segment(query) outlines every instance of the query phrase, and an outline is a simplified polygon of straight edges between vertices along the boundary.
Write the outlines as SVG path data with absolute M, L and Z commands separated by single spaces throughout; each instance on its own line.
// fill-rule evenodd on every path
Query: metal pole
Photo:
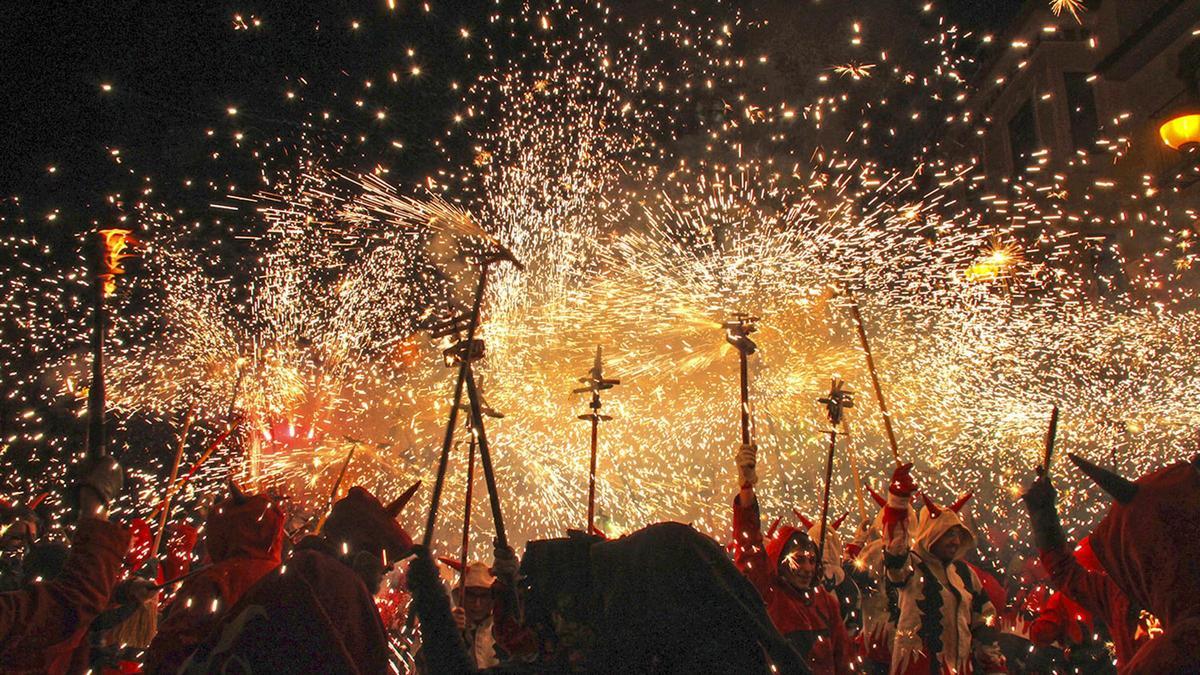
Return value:
M 587 531 L 590 535 L 594 530 L 595 483 L 596 477 L 598 446 L 598 433 L 600 400 L 598 394 L 594 394 L 591 406 L 593 410 L 591 417 L 591 450 L 589 480 L 588 509 L 588 527 Z
M 473 370 L 468 367 L 466 375 L 466 383 L 472 421 L 477 442 L 486 485 L 488 489 L 489 499 L 496 531 L 496 547 L 505 549 L 508 545 L 504 524 L 502 512 L 487 439 L 482 419 L 481 402 L 473 376 Z
M 740 389 L 741 411 L 741 437 L 743 446 L 751 444 L 751 423 L 749 407 L 748 376 L 748 357 L 745 351 L 739 349 L 740 361 Z
M 438 471 L 431 498 L 431 504 L 426 523 L 426 527 L 422 543 L 427 548 L 431 545 L 436 524 L 437 513 L 446 473 L 450 451 L 452 447 L 459 405 L 460 407 L 464 384 L 469 375 L 470 352 L 479 320 L 489 263 L 485 261 L 481 266 L 477 288 L 473 306 L 469 319 L 466 342 L 466 351 L 460 363 L 455 385 L 455 389 L 438 466 Z
M 830 430 L 830 444 L 827 458 L 820 524 L 821 529 L 817 557 L 816 574 L 813 584 L 815 586 L 822 581 L 823 575 L 824 554 L 826 539 L 833 460 L 836 446 L 836 427 Z
M 463 567 L 460 573 L 459 587 L 460 601 L 460 606 L 465 607 L 465 585 L 466 567 L 468 563 L 470 526 L 473 497 L 473 478 L 476 448 L 476 441 L 473 430 L 469 428 L 471 435 L 469 447 L 469 454 L 467 470 L 465 500 L 460 561 Z
M 88 432 L 87 452 L 90 457 L 98 457 L 107 455 L 105 431 L 105 415 L 106 399 L 104 354 L 107 326 L 104 279 L 106 246 L 104 235 L 97 233 L 93 274 L 93 327 L 91 339 L 92 362 L 91 379 L 88 396 Z

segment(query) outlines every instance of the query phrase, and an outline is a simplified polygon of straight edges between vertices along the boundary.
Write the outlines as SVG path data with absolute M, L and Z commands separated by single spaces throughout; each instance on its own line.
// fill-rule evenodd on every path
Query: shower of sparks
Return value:
M 1052 11 L 1055 16 L 1060 16 L 1064 10 L 1072 16 L 1077 22 L 1081 23 L 1080 13 L 1087 10 L 1082 0 L 1051 0 L 1050 6 Z
M 223 174 L 195 181 L 209 207 L 185 212 L 166 190 L 110 200 L 146 247 L 115 293 L 107 378 L 114 433 L 138 493 L 125 506 L 135 512 L 161 495 L 173 423 L 194 405 L 203 442 L 187 449 L 187 465 L 237 416 L 244 422 L 201 468 L 179 502 L 193 503 L 228 474 L 286 495 L 305 514 L 324 507 L 351 438 L 362 439 L 343 485 L 361 484 L 390 499 L 418 478 L 432 484 L 453 381 L 426 326 L 468 307 L 481 257 L 502 244 L 526 267 L 492 266 L 479 333 L 488 353 L 477 369 L 482 394 L 505 418 L 486 422 L 510 537 L 517 542 L 585 524 L 589 444 L 569 397 L 581 362 L 603 343 L 607 367 L 622 374 L 622 396 L 612 398 L 597 475 L 597 523 L 612 535 L 673 518 L 727 540 L 738 424 L 737 353 L 725 343 L 720 324 L 740 311 L 761 317 L 750 379 L 766 517 L 815 508 L 825 430 L 816 398 L 834 374 L 862 392 L 869 380 L 841 289 L 850 288 L 860 304 L 904 455 L 939 502 L 974 487 L 977 519 L 1005 533 L 1021 528 L 1010 495 L 1038 461 L 1046 404 L 1061 402 L 1060 443 L 1133 474 L 1185 454 L 1200 416 L 1193 259 L 1198 215 L 1149 182 L 1103 177 L 1130 150 L 1125 119 L 1106 124 L 1092 152 L 1059 157 L 1037 150 L 997 186 L 985 179 L 979 160 L 933 142 L 910 151 L 905 138 L 972 138 L 989 130 L 963 103 L 984 37 L 896 6 L 893 26 L 843 25 L 842 10 L 818 3 L 810 11 L 847 38 L 819 55 L 791 56 L 790 12 L 737 10 L 720 2 L 704 12 L 661 3 L 625 13 L 603 3 L 562 0 L 494 10 L 481 25 L 453 27 L 452 39 L 472 77 L 439 83 L 416 51 L 376 72 L 350 74 L 345 90 L 321 92 L 297 76 L 285 82 L 297 124 L 268 139 L 230 132 L 227 162 L 251 160 L 260 182 L 237 187 Z M 0 248 L 7 276 L 1 291 L 3 470 L 13 495 L 32 495 L 47 487 L 78 443 L 87 385 L 87 268 L 81 255 L 65 268 L 45 241 L 9 236 Z M 391 162 L 414 143 L 382 122 L 396 118 L 399 86 L 419 82 L 454 92 L 445 130 L 427 143 L 439 159 L 420 181 L 393 180 Z M 892 463 L 873 401 L 862 397 L 849 428 L 863 474 L 877 483 Z M 1093 523 L 1098 507 L 1077 476 L 1063 471 L 1064 516 L 1074 528 Z M 442 513 L 462 512 L 466 444 L 452 459 Z M 852 508 L 855 495 L 847 466 L 835 466 L 832 509 Z M 479 511 L 471 538 L 476 551 L 488 550 L 491 524 Z M 253 106 L 220 104 L 218 117 L 232 130 Z M 390 16 L 437 14 L 433 8 L 387 2 Z M 445 517 L 435 540 L 448 550 L 460 525 Z M 1139 249 L 1102 233 L 1126 230 L 1137 223 Z M 269 32 L 270 23 L 245 15 L 232 29 Z M 403 517 L 415 529 L 427 498 L 422 493 Z M 1100 175 L 1087 186 L 1067 178 L 1076 169 Z M 1077 17 L 1080 2 L 1055 2 Z

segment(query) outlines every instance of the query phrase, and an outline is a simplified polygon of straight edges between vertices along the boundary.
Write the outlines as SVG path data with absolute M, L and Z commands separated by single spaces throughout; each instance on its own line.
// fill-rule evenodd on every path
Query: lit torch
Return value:
M 117 276 L 125 273 L 122 262 L 133 254 L 127 252 L 134 241 L 130 230 L 112 228 L 98 231 L 100 237 L 93 300 L 92 378 L 88 399 L 88 414 L 89 422 L 87 447 L 89 456 L 98 457 L 106 454 L 104 418 L 106 397 L 104 373 L 104 348 L 107 320 L 104 298 L 115 294 Z

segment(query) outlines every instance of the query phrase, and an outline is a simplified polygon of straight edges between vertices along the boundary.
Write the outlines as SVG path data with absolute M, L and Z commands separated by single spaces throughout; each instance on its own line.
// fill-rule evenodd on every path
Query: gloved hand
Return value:
M 738 469 L 740 485 L 744 488 L 756 485 L 758 478 L 756 472 L 757 448 L 755 443 L 741 445 L 735 457 L 735 461 Z
M 159 591 L 153 581 L 137 577 L 132 577 L 120 583 L 114 592 L 114 598 L 118 604 L 142 604 Z
M 1027 509 L 1031 513 L 1054 508 L 1056 501 L 1056 491 L 1047 475 L 1040 473 L 1021 497 Z
M 1041 551 L 1054 550 L 1067 548 L 1066 535 L 1062 528 L 1056 508 L 1056 491 L 1048 477 L 1039 471 L 1039 475 L 1021 497 L 1030 516 L 1035 543 Z
M 511 547 L 496 545 L 494 552 L 494 559 L 491 571 L 494 576 L 503 578 L 510 583 L 517 578 L 519 566 L 519 562 L 515 553 Z
M 894 470 L 889 487 L 890 494 L 899 497 L 907 501 L 916 490 L 917 486 L 911 476 L 912 463 L 906 463 L 899 466 Z
M 104 455 L 99 457 L 90 457 L 83 460 L 75 466 L 73 471 L 74 479 L 66 494 L 68 506 L 72 511 L 78 511 L 81 506 L 81 493 L 85 490 L 106 509 L 120 493 L 123 487 L 123 469 L 111 456 Z M 91 513 L 82 515 L 96 515 Z

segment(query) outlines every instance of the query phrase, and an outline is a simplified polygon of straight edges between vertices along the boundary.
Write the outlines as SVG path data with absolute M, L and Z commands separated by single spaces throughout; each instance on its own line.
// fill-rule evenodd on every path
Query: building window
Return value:
M 1098 135 L 1098 120 L 1094 92 L 1091 85 L 1087 80 L 1088 73 L 1068 72 L 1064 74 L 1065 87 L 1072 142 L 1075 150 L 1090 151 Z
M 1022 170 L 1031 164 L 1033 154 L 1036 150 L 1038 145 L 1038 135 L 1034 108 L 1032 100 L 1026 100 L 1009 121 L 1008 128 L 1013 168 L 1015 172 Z

